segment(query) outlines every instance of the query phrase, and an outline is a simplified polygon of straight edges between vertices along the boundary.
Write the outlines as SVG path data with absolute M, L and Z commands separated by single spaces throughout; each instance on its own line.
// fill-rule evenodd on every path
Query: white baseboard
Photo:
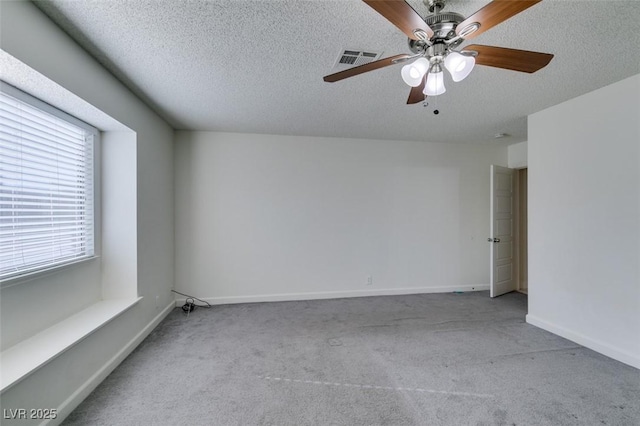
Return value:
M 381 289 L 372 289 L 341 291 L 315 292 L 295 293 L 287 293 L 260 295 L 240 296 L 204 297 L 194 294 L 193 295 L 213 305 L 266 302 L 311 300 L 379 296 L 418 294 L 437 293 L 460 292 L 483 291 L 489 290 L 489 284 L 457 286 L 403 288 Z M 176 306 L 182 306 L 185 302 L 186 298 L 176 299 Z M 182 293 L 189 294 L 189 290 Z
M 66 400 L 59 406 L 57 411 L 58 415 L 56 419 L 44 422 L 40 425 L 56 425 L 61 424 L 64 420 L 103 380 L 133 351 L 151 332 L 175 307 L 175 303 L 171 302 L 148 324 L 132 339 L 106 363 Z
M 526 322 L 540 328 L 567 339 L 616 360 L 636 368 L 640 369 L 640 358 L 637 354 L 633 354 L 615 347 L 607 343 L 591 338 L 580 333 L 575 332 L 560 326 L 556 325 L 529 314 L 526 317 Z

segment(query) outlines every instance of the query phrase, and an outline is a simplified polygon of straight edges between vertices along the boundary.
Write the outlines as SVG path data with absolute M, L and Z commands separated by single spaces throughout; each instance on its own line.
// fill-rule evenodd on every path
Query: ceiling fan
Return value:
M 467 18 L 455 12 L 442 12 L 446 0 L 422 0 L 428 7 L 431 14 L 423 18 L 408 4 L 403 0 L 362 0 L 396 26 L 409 37 L 408 44 L 412 54 L 401 54 L 382 59 L 325 76 L 323 81 L 334 82 L 391 65 L 416 60 L 402 67 L 401 77 L 412 88 L 406 104 L 414 104 L 424 101 L 427 96 L 436 96 L 445 92 L 443 67 L 448 70 L 455 82 L 461 81 L 469 75 L 475 64 L 530 73 L 536 72 L 546 66 L 554 58 L 551 54 L 475 44 L 458 49 L 463 41 L 477 36 L 543 0 L 494 0 Z

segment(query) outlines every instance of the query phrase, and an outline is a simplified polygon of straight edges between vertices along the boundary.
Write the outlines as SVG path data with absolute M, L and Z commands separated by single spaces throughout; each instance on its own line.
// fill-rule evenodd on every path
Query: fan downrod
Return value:
M 423 2 L 428 8 L 431 13 L 439 13 L 445 6 L 446 0 L 423 0 Z

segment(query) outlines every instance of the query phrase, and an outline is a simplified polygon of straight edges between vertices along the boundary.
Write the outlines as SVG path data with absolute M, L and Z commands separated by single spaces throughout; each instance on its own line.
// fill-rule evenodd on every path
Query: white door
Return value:
M 490 296 L 495 297 L 516 290 L 517 283 L 514 274 L 514 211 L 514 169 L 491 165 L 491 172 L 490 233 L 490 281 Z

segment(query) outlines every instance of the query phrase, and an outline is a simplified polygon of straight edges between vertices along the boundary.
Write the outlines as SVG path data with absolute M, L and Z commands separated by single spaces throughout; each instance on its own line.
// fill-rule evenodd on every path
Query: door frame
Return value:
M 528 216 L 523 218 L 522 209 L 522 197 L 524 196 L 526 201 L 525 207 L 528 213 L 528 166 L 524 165 L 519 167 L 510 167 L 498 166 L 513 170 L 512 207 L 513 228 L 512 232 L 513 236 L 512 256 L 513 272 L 513 280 L 515 284 L 515 291 L 528 294 L 528 286 L 523 288 L 524 283 L 528 284 L 528 279 L 523 281 L 522 276 L 523 261 L 528 264 L 528 250 L 524 253 L 525 259 L 523 256 L 521 247 L 522 241 L 521 223 L 523 219 L 528 221 Z M 494 249 L 494 243 L 491 242 L 489 256 L 490 262 L 490 281 L 489 286 L 491 291 L 493 288 L 493 283 L 494 267 L 493 263 Z M 490 197 L 490 239 L 493 239 L 495 235 L 491 235 L 493 230 L 493 216 L 494 202 L 493 197 Z M 527 170 L 527 186 L 524 195 L 520 189 L 521 183 L 521 170 Z M 493 195 L 493 172 L 494 166 L 492 165 L 490 169 L 491 178 L 490 181 L 490 191 Z
M 528 230 L 528 166 L 513 168 L 515 170 L 514 193 L 514 223 L 515 231 L 514 236 L 515 240 L 514 249 L 515 263 L 516 291 L 528 294 L 528 277 L 523 283 L 522 275 L 523 261 L 528 265 L 528 250 L 526 250 L 523 257 L 522 250 L 522 219 L 526 220 L 525 224 Z M 521 188 L 522 170 L 527 170 L 526 174 L 527 186 L 523 195 Z M 523 196 L 525 201 L 526 216 L 524 219 L 522 210 L 523 204 Z M 527 287 L 522 287 L 525 282 Z

